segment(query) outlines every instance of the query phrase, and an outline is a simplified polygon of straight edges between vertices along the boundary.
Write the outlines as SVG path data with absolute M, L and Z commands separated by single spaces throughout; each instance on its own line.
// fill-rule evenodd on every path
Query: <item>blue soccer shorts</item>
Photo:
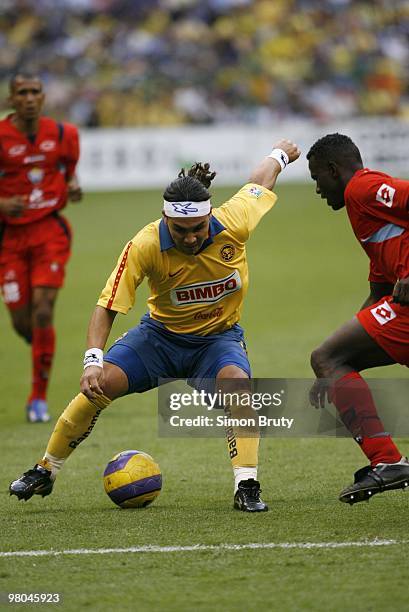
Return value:
M 158 386 L 159 379 L 170 378 L 189 379 L 195 387 L 200 388 L 202 379 L 214 379 L 222 368 L 228 365 L 234 365 L 240 368 L 251 378 L 251 371 L 244 340 L 243 329 L 237 324 L 227 331 L 207 336 L 201 336 L 189 334 L 176 334 L 166 329 L 164 325 L 145 315 L 138 326 L 130 330 L 115 342 L 104 356 L 104 360 L 121 368 L 127 376 L 129 384 L 128 393 L 143 392 Z

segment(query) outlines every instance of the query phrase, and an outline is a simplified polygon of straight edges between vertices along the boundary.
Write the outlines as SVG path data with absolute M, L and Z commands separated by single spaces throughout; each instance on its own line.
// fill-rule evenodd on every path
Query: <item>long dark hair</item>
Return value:
M 208 190 L 217 172 L 211 172 L 209 163 L 205 163 L 197 162 L 186 172 L 185 168 L 182 168 L 178 175 L 178 178 L 173 181 L 169 184 L 164 192 L 163 196 L 165 200 L 171 202 L 185 201 L 200 202 L 208 199 L 212 196 Z

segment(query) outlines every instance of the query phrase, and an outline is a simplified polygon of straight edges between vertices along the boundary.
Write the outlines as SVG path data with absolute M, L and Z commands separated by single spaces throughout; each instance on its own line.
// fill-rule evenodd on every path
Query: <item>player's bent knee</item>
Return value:
M 47 306 L 46 308 L 39 308 L 34 310 L 33 315 L 33 326 L 42 328 L 47 327 L 52 324 L 53 320 L 53 309 Z
M 314 372 L 317 377 L 320 377 L 321 368 L 322 366 L 321 353 L 320 349 L 317 348 L 312 351 L 310 358 L 310 364 Z
M 247 373 L 243 370 L 237 366 L 233 365 L 227 365 L 219 370 L 216 376 L 217 379 L 248 379 L 249 377 Z
M 223 393 L 244 391 L 245 392 L 249 391 L 251 385 L 248 374 L 243 370 L 237 366 L 233 365 L 229 365 L 222 368 L 216 376 L 218 390 Z
M 128 378 L 124 371 L 119 367 L 109 362 L 104 362 L 104 393 L 109 399 L 113 400 L 127 394 L 129 386 Z
M 330 378 L 335 370 L 341 365 L 340 360 L 334 354 L 327 350 L 324 344 L 314 350 L 311 354 L 310 360 L 311 366 L 317 378 Z
M 311 366 L 315 374 L 319 378 L 325 378 L 330 377 L 332 372 L 334 368 L 330 354 L 327 352 L 323 346 L 321 346 L 312 351 L 310 360 Z
M 53 324 L 54 307 L 58 291 L 58 289 L 52 288 L 46 288 L 36 287 L 34 289 L 32 301 L 32 323 L 34 327 L 46 327 Z

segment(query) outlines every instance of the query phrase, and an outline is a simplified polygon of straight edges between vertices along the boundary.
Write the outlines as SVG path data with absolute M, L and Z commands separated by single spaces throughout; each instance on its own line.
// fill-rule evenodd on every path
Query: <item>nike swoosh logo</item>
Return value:
M 181 268 L 175 272 L 174 273 L 170 273 L 169 271 L 169 277 L 173 277 L 179 274 L 183 269 L 183 267 Z

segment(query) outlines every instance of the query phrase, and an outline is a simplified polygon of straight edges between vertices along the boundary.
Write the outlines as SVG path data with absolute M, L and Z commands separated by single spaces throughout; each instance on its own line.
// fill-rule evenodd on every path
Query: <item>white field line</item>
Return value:
M 330 549 L 360 547 L 372 547 L 398 545 L 403 545 L 408 543 L 409 541 L 385 540 L 376 539 L 371 541 L 321 542 L 292 542 L 270 543 L 224 544 L 210 545 L 200 544 L 185 546 L 162 546 L 152 545 L 121 548 L 109 548 L 89 549 L 83 548 L 77 549 L 55 550 L 32 550 L 10 551 L 0 551 L 0 558 L 9 557 L 30 557 L 49 556 L 82 555 L 118 554 L 137 553 L 173 553 L 217 551 L 223 550 L 228 551 L 254 550 L 261 549 L 305 549 L 309 550 L 320 549 Z

